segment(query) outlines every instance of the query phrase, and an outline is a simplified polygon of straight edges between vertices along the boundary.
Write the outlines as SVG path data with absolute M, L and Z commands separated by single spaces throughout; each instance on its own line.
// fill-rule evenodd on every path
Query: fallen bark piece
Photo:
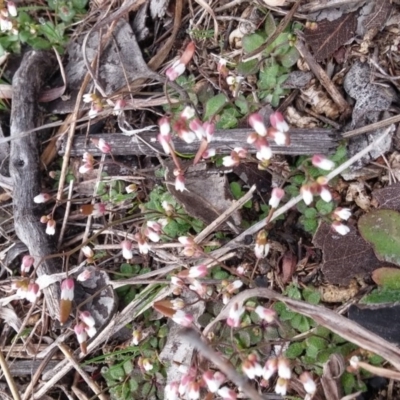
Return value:
M 290 133 L 291 142 L 290 146 L 277 146 L 271 142 L 272 151 L 277 154 L 294 155 L 325 154 L 330 154 L 337 148 L 337 136 L 335 131 L 320 128 L 310 129 L 299 129 L 291 128 Z M 143 140 L 139 140 L 136 136 L 128 137 L 121 134 L 105 134 L 94 135 L 90 137 L 102 138 L 111 145 L 113 155 L 147 155 L 154 156 L 158 154 L 154 149 L 163 154 L 162 147 L 155 140 L 157 133 L 146 132 L 140 135 Z M 234 147 L 249 147 L 247 143 L 247 135 L 254 131 L 251 129 L 232 129 L 228 130 L 216 130 L 210 147 L 216 148 L 220 154 L 230 154 Z M 90 152 L 93 156 L 99 156 L 103 153 L 90 141 L 84 136 L 76 136 L 73 145 L 71 152 L 71 156 L 80 157 L 86 152 Z M 174 145 L 177 152 L 184 154 L 195 154 L 201 142 L 197 141 L 190 144 L 186 143 L 179 139 L 175 139 Z M 65 139 L 60 140 L 61 147 L 59 153 L 62 156 L 65 152 Z M 257 150 L 249 148 L 250 152 Z M 149 143 L 149 147 L 144 143 Z

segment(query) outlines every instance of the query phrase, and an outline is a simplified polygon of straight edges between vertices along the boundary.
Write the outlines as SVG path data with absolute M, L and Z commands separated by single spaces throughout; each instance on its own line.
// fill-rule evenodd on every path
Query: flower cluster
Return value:
M 165 72 L 167 77 L 170 81 L 174 81 L 181 75 L 185 72 L 187 64 L 189 63 L 193 56 L 195 51 L 195 46 L 194 42 L 190 42 L 186 47 L 186 48 L 179 60 L 175 61 Z
M 12 289 L 16 290 L 16 294 L 19 298 L 28 300 L 29 302 L 34 303 L 41 295 L 41 293 L 39 285 L 33 281 L 31 281 L 28 279 L 21 279 L 23 280 L 14 281 L 12 285 Z
M 40 220 L 41 223 L 45 223 L 46 225 L 46 234 L 50 235 L 54 235 L 55 233 L 56 223 L 51 214 L 43 216 L 42 216 Z
M 0 11 L 0 31 L 3 32 L 10 32 L 14 35 L 18 35 L 18 30 L 15 23 L 13 21 L 13 17 L 17 17 L 17 9 L 15 3 L 12 1 L 7 1 L 7 8 L 2 8 Z
M 345 235 L 350 232 L 350 228 L 346 225 L 341 222 L 343 220 L 347 221 L 350 217 L 352 214 L 350 209 L 348 208 L 341 208 L 339 207 L 334 210 L 331 216 L 334 221 L 333 222 L 331 226 L 336 232 L 342 235 Z

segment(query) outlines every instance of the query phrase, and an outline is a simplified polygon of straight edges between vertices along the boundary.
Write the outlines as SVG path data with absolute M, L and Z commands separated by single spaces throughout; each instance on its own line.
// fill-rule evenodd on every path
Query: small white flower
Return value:
M 314 155 L 311 161 L 313 165 L 321 169 L 326 170 L 328 171 L 333 169 L 335 167 L 335 163 L 327 158 L 321 155 Z
M 333 216 L 336 218 L 343 220 L 348 220 L 352 214 L 351 210 L 348 208 L 336 208 L 333 213 Z
M 346 235 L 350 232 L 350 228 L 349 227 L 345 225 L 340 222 L 337 221 L 332 223 L 332 227 L 335 231 L 341 235 Z

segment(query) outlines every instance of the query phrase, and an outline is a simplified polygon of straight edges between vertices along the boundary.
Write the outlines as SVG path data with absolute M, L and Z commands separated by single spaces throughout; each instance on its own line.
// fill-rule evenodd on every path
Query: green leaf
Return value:
M 341 383 L 344 391 L 346 395 L 348 395 L 352 393 L 354 388 L 356 384 L 356 380 L 353 374 L 351 374 L 345 371 L 341 377 Z
M 227 103 L 229 101 L 228 100 L 225 94 L 221 93 L 217 95 L 208 100 L 205 106 L 204 122 L 209 120 L 215 115 L 219 113 Z
M 281 56 L 280 57 L 280 61 L 283 66 L 287 68 L 290 68 L 296 64 L 300 56 L 299 52 L 298 51 L 295 47 L 290 47 L 290 48 L 286 53 Z
M 72 4 L 75 9 L 80 10 L 84 10 L 87 4 L 88 4 L 88 0 L 72 0 Z
M 214 279 L 219 280 L 223 280 L 228 278 L 229 277 L 229 273 L 228 272 L 221 269 L 216 269 L 212 271 L 213 280 Z
M 267 67 L 262 71 L 260 73 L 260 79 L 258 82 L 258 88 L 263 89 L 261 90 L 271 89 L 275 87 L 277 82 L 277 76 L 279 72 L 279 65 L 277 64 L 273 64 L 268 67 Z
M 257 33 L 253 33 L 255 34 L 245 35 L 242 40 L 242 47 L 245 53 L 249 53 L 255 50 L 262 45 L 265 41 L 265 35 L 264 35 Z
M 319 199 L 316 203 L 316 208 L 321 215 L 326 215 L 330 214 L 333 210 L 334 209 L 334 205 L 333 202 L 326 202 L 321 199 Z
M 331 160 L 337 163 L 339 163 L 347 158 L 347 150 L 346 145 L 340 145 L 336 150 L 335 154 L 329 158 L 331 159 Z
M 296 314 L 290 321 L 290 323 L 292 327 L 300 332 L 305 332 L 309 330 L 310 330 L 310 324 L 308 318 L 300 314 Z
M 285 352 L 285 356 L 290 359 L 295 359 L 299 357 L 302 354 L 304 350 L 304 346 L 303 342 L 293 342 L 295 343 L 291 343 Z
M 286 295 L 291 298 L 297 300 L 301 300 L 301 298 L 302 298 L 300 289 L 294 284 L 291 284 L 286 288 L 285 293 Z
M 233 197 L 236 199 L 238 199 L 242 197 L 242 190 L 241 185 L 237 182 L 232 182 L 230 183 L 230 187 Z
M 27 40 L 27 43 L 35 49 L 40 50 L 46 50 L 51 48 L 51 43 L 48 41 L 40 37 L 35 37 L 37 38 L 31 38 Z
M 247 331 L 248 330 L 241 329 L 235 336 L 236 342 L 240 349 L 246 349 L 250 347 L 251 342 L 250 335 Z
M 306 355 L 311 358 L 315 363 L 316 357 L 317 359 L 318 354 L 320 351 L 318 348 L 309 346 L 307 347 L 306 348 Z
M 390 262 L 400 266 L 400 213 L 390 210 L 374 210 L 365 214 L 359 219 L 358 226 L 360 232 L 363 238 L 373 246 L 376 256 L 382 261 Z
M 176 238 L 178 235 L 179 228 L 178 224 L 175 220 L 171 220 L 163 229 L 163 231 L 164 233 L 172 238 Z
M 247 101 L 245 97 L 241 94 L 242 95 L 239 95 L 235 102 L 235 104 L 239 109 L 241 113 L 241 114 L 246 115 L 249 113 L 249 106 Z
M 320 350 L 325 349 L 328 347 L 328 341 L 320 337 L 314 336 L 310 336 L 312 337 L 308 337 L 305 342 L 306 342 L 307 346 L 314 347 Z
M 385 288 L 379 288 L 372 291 L 372 292 L 361 299 L 360 303 L 365 304 L 370 304 L 391 303 L 400 302 L 400 291 L 398 290 L 393 290 Z
M 266 17 L 265 22 L 265 26 L 264 24 L 265 30 L 266 35 L 267 33 L 267 37 L 269 37 L 275 32 L 276 28 L 276 24 L 271 12 L 269 12 Z
M 400 288 L 400 269 L 387 267 L 383 267 L 373 271 L 372 278 L 377 285 L 381 286 L 386 289 L 399 290 Z
M 241 62 L 237 65 L 236 70 L 237 68 L 237 73 L 244 76 L 255 74 L 258 72 L 259 68 L 257 59 L 253 59 L 245 62 Z
M 238 115 L 238 111 L 232 107 L 227 107 L 229 108 L 224 109 L 220 115 L 219 119 L 216 124 L 216 128 L 219 129 L 230 129 L 234 128 L 238 126 L 238 121 L 237 117 Z
M 305 208 L 304 214 L 305 218 L 311 219 L 315 219 L 317 216 L 317 210 L 313 208 L 307 208 L 306 210 Z
M 292 197 L 296 197 L 299 193 L 299 188 L 297 186 L 293 185 L 289 185 L 285 187 L 285 192 Z
M 124 379 L 126 375 L 124 369 L 122 365 L 115 365 L 111 367 L 110 366 L 109 373 L 110 377 L 115 380 L 122 380 Z
M 299 220 L 303 225 L 305 231 L 307 232 L 314 233 L 316 230 L 318 226 L 318 221 L 315 219 L 308 219 L 303 216 L 299 218 Z
M 307 303 L 315 305 L 319 304 L 320 300 L 321 300 L 321 296 L 319 292 L 313 289 L 309 288 L 305 288 L 304 290 L 303 288 L 302 294 L 304 299 Z

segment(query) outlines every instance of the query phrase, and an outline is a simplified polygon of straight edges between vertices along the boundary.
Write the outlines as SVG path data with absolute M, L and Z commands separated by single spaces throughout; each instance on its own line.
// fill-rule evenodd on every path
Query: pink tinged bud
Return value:
M 249 134 L 247 138 L 247 142 L 248 144 L 252 144 L 256 143 L 259 137 L 256 133 L 252 133 L 250 134 Z
M 191 246 L 195 244 L 193 238 L 185 236 L 180 236 L 182 237 L 178 237 L 178 240 L 182 245 L 187 246 Z
M 283 189 L 279 188 L 274 188 L 272 191 L 270 201 L 269 199 L 269 204 L 272 208 L 276 209 L 278 207 L 281 200 L 284 196 L 285 193 Z
M 60 313 L 59 318 L 61 325 L 62 325 L 67 321 L 71 311 L 72 305 L 72 301 L 74 298 L 74 279 L 68 278 L 62 282 L 61 286 Z
M 175 190 L 183 192 L 184 190 L 185 192 L 185 179 L 183 175 L 178 175 L 175 180 Z
M 165 136 L 169 136 L 171 132 L 170 122 L 168 118 L 166 117 L 161 117 L 158 122 L 160 131 L 160 135 Z
M 243 159 L 247 157 L 248 151 L 247 149 L 240 147 L 236 147 L 235 149 L 234 147 L 234 152 L 236 152 L 239 157 Z
M 275 321 L 276 319 L 276 313 L 274 310 L 260 306 L 257 306 L 255 310 L 255 311 L 260 318 L 264 320 L 268 323 L 271 323 Z
M 227 325 L 235 328 L 240 326 L 240 320 L 242 315 L 245 311 L 245 309 L 241 306 L 240 306 L 236 303 L 230 308 L 229 313 L 229 315 L 227 319 Z
M 349 361 L 350 366 L 355 370 L 358 370 L 359 368 L 359 361 L 360 363 L 359 357 L 355 356 L 354 357 L 353 355 Z
M 299 378 L 303 385 L 305 391 L 309 394 L 314 394 L 316 391 L 316 384 L 312 378 L 311 374 L 308 372 L 303 372 L 300 376 Z
M 181 111 L 180 117 L 184 119 L 184 120 L 188 120 L 194 117 L 195 115 L 195 111 L 193 107 L 187 106 L 186 106 L 182 112 Z
M 282 378 L 278 378 L 275 388 L 275 393 L 280 395 L 285 396 L 287 392 L 288 383 L 286 379 Z
M 9 13 L 12 17 L 16 17 L 17 15 L 17 9 L 14 2 L 12 1 L 7 1 L 7 8 Z
M 203 152 L 202 157 L 202 158 L 207 159 L 208 159 L 215 156 L 216 154 L 216 149 L 212 148 L 210 149 L 208 149 Z
M 97 330 L 94 326 L 90 327 L 86 326 L 88 327 L 85 328 L 86 332 L 90 338 L 94 337 L 96 335 L 97 331 Z
M 211 142 L 214 136 L 215 126 L 215 124 L 214 123 L 206 122 L 203 125 L 204 130 L 205 128 L 207 142 Z
M 160 237 L 159 233 L 150 228 L 147 228 L 145 231 L 145 235 L 153 242 L 158 242 L 160 241 Z
M 116 101 L 113 109 L 114 113 L 118 113 L 123 110 L 126 106 L 127 105 L 126 101 L 122 98 L 118 99 Z
M 232 293 L 234 292 L 243 286 L 243 282 L 240 280 L 236 280 L 227 286 L 226 290 L 228 293 Z
M 336 221 L 331 224 L 333 225 L 331 225 L 334 230 L 341 235 L 346 235 L 350 232 L 350 228 L 342 223 L 337 221 Z
M 85 354 L 87 353 L 86 343 L 88 336 L 85 328 L 86 328 L 85 324 L 81 322 L 76 325 L 75 324 L 74 331 L 76 335 L 77 339 L 77 340 L 80 345 L 82 353 Z
M 139 344 L 142 339 L 142 332 L 139 330 L 134 330 L 132 334 L 132 339 L 131 343 L 136 346 Z
M 156 136 L 159 143 L 160 143 L 163 148 L 164 153 L 166 154 L 170 154 L 172 145 L 171 138 L 170 136 L 164 136 L 160 134 Z
M 25 297 L 29 302 L 33 303 L 37 300 L 36 299 L 40 297 L 40 288 L 38 284 L 34 283 L 29 283 Z
M 212 371 L 208 370 L 203 375 L 203 379 L 207 385 L 208 389 L 211 393 L 216 393 L 220 387 L 226 380 L 226 379 L 225 375 L 218 371 L 214 373 Z
M 164 393 L 164 398 L 170 400 L 179 400 L 179 395 L 178 391 L 179 387 L 179 383 L 174 381 L 166 385 Z
M 91 107 L 88 113 L 89 118 L 95 118 L 99 113 L 103 111 L 103 107 L 101 103 L 99 102 L 97 103 L 93 103 L 92 102 Z
M 273 358 L 268 359 L 264 367 L 263 374 L 263 378 L 266 380 L 268 380 L 276 373 L 277 369 L 278 360 L 275 357 Z
M 82 164 L 79 168 L 79 172 L 80 174 L 84 174 L 92 170 L 93 170 L 93 164 L 91 163 L 86 163 Z
M 77 281 L 83 282 L 88 280 L 92 278 L 92 273 L 89 269 L 85 269 L 84 271 L 80 273 L 77 277 Z
M 227 156 L 223 157 L 223 165 L 226 167 L 230 167 L 237 166 L 240 164 L 240 160 L 236 152 L 233 151 L 230 156 Z
M 203 284 L 201 284 L 198 280 L 194 279 L 193 279 L 192 283 L 189 287 L 189 289 L 195 292 L 202 298 L 206 296 L 207 292 L 207 286 Z
M 38 204 L 47 202 L 50 198 L 51 200 L 51 195 L 47 193 L 40 193 L 40 194 L 34 197 L 33 201 Z
M 72 301 L 74 298 L 74 281 L 72 278 L 68 278 L 61 282 L 61 300 L 67 300 Z
M 195 133 L 184 128 L 177 132 L 177 133 L 180 138 L 185 142 L 189 144 L 194 142 L 196 138 L 196 137 Z
M 175 276 L 172 276 L 171 279 L 171 284 L 176 286 L 180 287 L 184 286 L 184 282 L 179 278 Z
M 320 186 L 319 189 L 319 194 L 322 200 L 323 200 L 326 202 L 330 202 L 332 199 L 332 195 L 328 187 L 326 186 Z
M 29 255 L 25 255 L 22 260 L 21 267 L 21 274 L 24 275 L 29 273 L 30 269 L 33 265 L 34 263 L 34 259 L 33 257 Z
M 278 359 L 278 376 L 281 378 L 289 380 L 291 378 L 291 374 L 290 363 L 288 359 L 282 357 Z
M 93 205 L 93 209 L 91 214 L 92 216 L 97 217 L 104 215 L 106 211 L 106 205 L 103 203 L 96 203 Z
M 194 381 L 190 383 L 188 388 L 187 395 L 188 400 L 198 400 L 200 397 L 200 386 L 198 382 L 197 382 Z
M 92 139 L 93 144 L 98 148 L 101 152 L 106 154 L 111 152 L 111 147 L 104 139 L 100 138 L 101 139 Z
M 187 275 L 191 278 L 199 278 L 207 276 L 208 270 L 206 265 L 197 265 L 199 266 L 191 267 L 189 270 L 189 274 Z
M 84 324 L 89 327 L 91 327 L 95 326 L 95 321 L 93 317 L 89 311 L 84 311 L 80 313 L 79 317 Z
M 90 258 L 92 258 L 94 255 L 94 253 L 92 249 L 88 246 L 85 246 L 81 248 L 82 252 L 85 256 L 85 257 Z
M 142 235 L 136 233 L 135 238 L 137 240 L 139 252 L 142 254 L 148 254 L 149 250 L 150 250 L 150 246 L 146 240 Z
M 278 130 L 274 128 L 268 128 L 268 136 L 272 138 L 278 146 L 288 146 L 290 143 L 290 138 L 288 134 L 284 132 Z
M 185 303 L 181 298 L 177 298 L 172 300 L 171 301 L 171 305 L 173 310 L 180 310 L 184 308 L 186 304 Z
M 258 135 L 262 136 L 266 136 L 267 134 L 267 129 L 264 123 L 263 117 L 259 113 L 255 113 L 249 116 L 249 124 L 255 131 Z
M 250 354 L 247 359 L 243 362 L 242 367 L 243 372 L 247 375 L 249 379 L 253 379 L 263 374 L 263 369 L 259 363 L 258 364 L 258 359 L 256 355 L 254 354 Z
M 46 226 L 46 234 L 50 235 L 54 235 L 55 233 L 56 224 L 55 220 L 51 219 L 49 219 Z
M 125 240 L 121 242 L 122 254 L 123 258 L 127 260 L 131 260 L 133 258 L 132 249 L 132 242 L 127 240 Z
M 224 400 L 236 400 L 237 398 L 237 394 L 231 389 L 230 389 L 226 386 L 225 386 L 218 390 L 218 395 Z
M 279 111 L 272 113 L 270 116 L 270 120 L 272 127 L 273 127 L 279 131 L 283 132 L 287 132 L 289 129 L 289 127 L 283 116 Z
M 93 93 L 87 93 L 83 95 L 82 100 L 85 103 L 91 103 L 95 101 L 96 99 L 97 101 L 97 96 Z
M 188 327 L 192 325 L 194 319 L 192 315 L 184 312 L 185 311 L 179 310 L 177 310 L 173 315 L 171 318 L 174 322 L 185 327 Z
M 300 194 L 302 195 L 304 203 L 307 205 L 310 205 L 313 201 L 313 193 L 312 193 L 310 185 L 306 185 L 308 184 L 304 185 L 300 188 Z
M 165 73 L 167 77 L 170 81 L 174 81 L 181 75 L 185 72 L 186 68 L 185 64 L 181 63 L 179 60 L 172 64 L 172 66 L 167 69 Z
M 204 129 L 202 124 L 199 119 L 195 118 L 189 124 L 189 128 L 195 133 L 198 140 L 201 140 L 206 137 L 206 134 L 205 129 Z
M 269 144 L 265 138 L 259 137 L 255 143 L 255 146 L 257 150 L 256 157 L 259 161 L 270 160 L 272 157 L 272 150 Z
M 142 365 L 143 369 L 147 372 L 152 370 L 154 366 L 153 365 L 150 361 L 149 359 L 145 358 L 142 361 Z
M 311 161 L 314 166 L 327 171 L 331 170 L 335 167 L 335 163 L 324 156 L 322 155 L 314 155 Z
M 333 211 L 333 216 L 335 219 L 344 220 L 348 220 L 352 214 L 351 210 L 348 208 L 339 208 L 341 207 L 337 208 Z
M 161 224 L 155 221 L 147 221 L 147 226 L 154 231 L 160 233 L 162 231 L 162 227 Z

